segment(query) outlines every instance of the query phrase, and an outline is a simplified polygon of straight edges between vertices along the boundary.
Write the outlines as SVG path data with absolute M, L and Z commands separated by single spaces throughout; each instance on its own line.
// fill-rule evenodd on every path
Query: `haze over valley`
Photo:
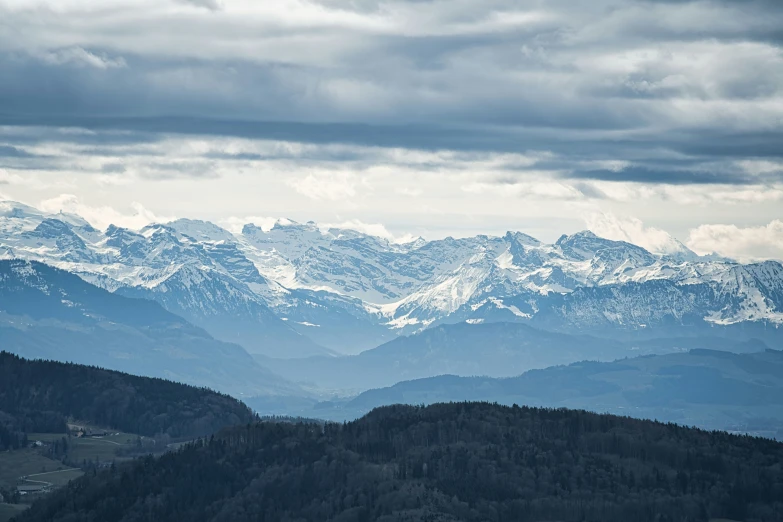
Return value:
M 3 202 L 0 222 L 4 302 L 1 334 L 7 349 L 26 357 L 71 361 L 212 387 L 244 399 L 260 413 L 350 419 L 362 415 L 363 392 L 443 375 L 491 379 L 529 378 L 531 371 L 588 361 L 603 364 L 652 356 L 667 368 L 669 359 L 698 349 L 760 356 L 783 348 L 783 266 L 777 261 L 742 263 L 720 256 L 699 256 L 673 239 L 669 251 L 654 253 L 632 243 L 603 239 L 589 231 L 563 236 L 549 245 L 521 232 L 430 241 L 420 238 L 401 243 L 350 229 L 325 228 L 284 219 L 265 229 L 248 222 L 237 234 L 205 221 L 181 220 L 149 225 L 137 231 L 111 225 L 101 231 L 76 214 L 45 212 L 19 203 Z M 722 368 L 682 376 L 728 409 L 717 417 L 668 413 L 668 418 L 706 427 L 778 434 L 783 417 L 774 401 L 757 413 L 729 408 L 726 385 L 712 376 Z M 656 410 L 627 399 L 646 378 L 653 388 L 663 369 L 645 364 L 633 367 L 648 376 L 612 384 L 619 394 L 577 406 L 657 419 Z M 469 384 L 453 394 L 427 395 L 404 402 L 432 402 L 431 397 L 508 401 L 517 398 L 545 406 L 573 404 L 556 389 L 542 389 L 533 396 L 481 391 Z M 769 386 L 752 371 L 729 377 L 739 387 Z M 687 398 L 662 394 L 660 407 L 674 408 Z M 404 396 L 378 393 L 375 406 L 397 402 Z

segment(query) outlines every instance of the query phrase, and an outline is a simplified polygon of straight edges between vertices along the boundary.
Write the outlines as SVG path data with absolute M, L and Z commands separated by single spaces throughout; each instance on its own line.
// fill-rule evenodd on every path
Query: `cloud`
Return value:
M 29 158 L 35 156 L 20 148 L 8 145 L 4 145 L 0 144 L 0 157 L 21 158 Z
M 16 172 L 12 169 L 6 169 L 0 168 L 0 185 L 4 185 L 22 187 L 26 187 L 36 189 L 41 189 L 47 186 L 47 183 L 41 180 L 38 175 L 26 173 L 22 174 Z
M 324 231 L 331 229 L 345 229 L 357 231 L 368 235 L 381 238 L 393 243 L 401 244 L 410 243 L 419 237 L 408 233 L 397 236 L 390 232 L 383 224 L 377 223 L 367 223 L 357 219 L 349 220 L 337 223 L 320 223 L 319 228 Z
M 357 219 L 353 219 L 339 223 L 327 223 L 319 224 L 319 228 L 322 230 L 335 229 L 346 229 L 358 231 L 365 234 L 386 239 L 393 242 L 395 238 L 382 223 L 365 223 Z
M 38 55 L 38 58 L 45 63 L 52 65 L 70 65 L 91 67 L 97 69 L 123 68 L 128 66 L 123 57 L 111 58 L 104 54 L 96 54 L 77 46 L 44 52 Z
M 769 259 L 783 260 L 783 221 L 776 219 L 765 225 L 750 227 L 739 227 L 735 225 L 712 224 L 700 226 L 691 231 L 686 243 L 694 251 L 701 254 L 717 253 L 744 262 Z
M 659 254 L 669 254 L 681 252 L 684 246 L 667 232 L 658 228 L 647 226 L 638 218 L 630 217 L 620 218 L 612 213 L 602 212 L 595 212 L 585 215 L 585 221 L 587 228 L 599 236 L 612 240 L 628 242 L 642 247 L 651 252 Z
M 157 133 L 211 134 L 310 143 L 358 144 L 388 148 L 514 152 L 522 148 L 552 151 L 573 165 L 584 160 L 625 161 L 633 165 L 619 171 L 575 168 L 562 170 L 577 178 L 674 184 L 748 183 L 748 172 L 727 168 L 730 162 L 761 157 L 780 158 L 783 87 L 782 10 L 767 1 L 641 2 L 637 0 L 599 0 L 579 5 L 572 0 L 526 1 L 413 2 L 405 0 L 340 2 L 286 0 L 267 2 L 200 0 L 118 0 L 85 18 L 89 0 L 43 1 L 31 3 L 15 2 L 0 5 L 6 31 L 0 37 L 0 65 L 5 81 L 0 86 L 0 111 L 6 122 Z M 661 168 L 660 157 L 682 161 Z M 249 161 L 254 153 L 245 152 L 235 158 Z
M 9 174 L 6 170 L 0 169 L 0 185 L 20 184 L 24 181 L 22 177 L 18 175 L 14 174 Z
M 333 174 L 310 174 L 303 178 L 290 181 L 289 185 L 294 188 L 297 192 L 313 200 L 330 200 L 334 201 L 350 199 L 356 197 L 356 184 L 351 175 L 344 173 L 335 173 Z
M 252 224 L 260 228 L 265 231 L 269 231 L 281 218 L 262 216 L 246 216 L 242 217 L 232 216 L 217 221 L 218 225 L 235 234 L 240 233 L 245 225 Z
M 171 221 L 176 218 L 156 215 L 139 203 L 133 202 L 130 207 L 131 213 L 123 213 L 114 208 L 107 206 L 93 206 L 82 203 L 77 196 L 70 194 L 63 194 L 43 201 L 37 206 L 43 211 L 53 213 L 63 212 L 80 215 L 98 229 L 104 229 L 112 224 L 132 229 L 139 229 L 151 223 L 159 223 Z
M 543 181 L 527 181 L 498 175 L 489 181 L 474 181 L 461 186 L 462 191 L 472 194 L 490 194 L 499 197 L 513 197 L 531 200 L 558 200 L 565 201 L 584 200 L 587 196 L 574 185 L 557 181 L 546 181 L 546 173 L 529 172 L 531 178 L 539 178 Z
M 90 0 L 0 1 L 0 168 L 6 169 L 4 191 L 33 202 L 68 192 L 134 216 L 133 201 L 194 216 L 208 207 L 208 217 L 289 215 L 300 220 L 336 221 L 334 205 L 352 204 L 350 217 L 372 224 L 389 217 L 391 230 L 422 230 L 427 236 L 478 230 L 489 223 L 495 232 L 514 224 L 550 229 L 581 226 L 583 212 L 595 206 L 619 216 L 632 214 L 658 226 L 663 215 L 679 235 L 703 223 L 720 223 L 724 213 L 739 227 L 777 219 L 783 195 L 783 7 L 776 1 L 518 0 L 413 1 L 409 0 L 281 0 L 272 3 L 243 0 L 113 0 L 97 9 Z M 656 245 L 648 226 L 608 226 L 619 237 L 633 233 Z M 22 184 L 24 178 L 69 185 Z M 420 229 L 415 220 L 431 220 Z
M 678 185 L 703 184 L 750 184 L 759 181 L 735 172 L 721 172 L 692 170 L 676 168 L 664 169 L 654 169 L 642 166 L 628 166 L 628 167 L 616 170 L 601 169 L 597 170 L 579 170 L 571 172 L 564 177 L 583 179 L 588 179 L 608 181 L 629 181 L 641 183 L 656 183 Z
M 220 0 L 177 0 L 181 3 L 190 4 L 198 7 L 202 7 L 212 11 L 217 11 L 223 9 L 223 2 Z

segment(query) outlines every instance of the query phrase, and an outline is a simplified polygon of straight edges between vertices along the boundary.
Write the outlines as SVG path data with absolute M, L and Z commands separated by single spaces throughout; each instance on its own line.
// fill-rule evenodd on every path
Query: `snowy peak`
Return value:
M 427 244 L 427 240 L 420 236 L 415 237 L 415 238 L 408 240 L 397 242 L 398 247 L 403 249 L 409 251 L 415 250 Z
M 555 244 L 563 253 L 567 257 L 582 261 L 591 259 L 602 252 L 613 252 L 613 258 L 627 254 L 636 257 L 640 257 L 654 263 L 655 257 L 643 248 L 624 241 L 615 241 L 602 238 L 589 231 L 585 230 L 569 236 L 565 235 L 561 236 Z
M 32 224 L 36 225 L 46 219 L 51 219 L 59 221 L 73 227 L 82 229 L 86 232 L 97 232 L 88 221 L 77 215 L 62 212 L 54 213 L 48 213 L 27 205 L 17 202 L 5 200 L 0 202 L 0 219 L 6 220 L 13 220 L 20 224 L 25 221 L 28 223 L 28 227 Z
M 279 218 L 274 223 L 270 231 L 278 231 L 283 230 L 292 231 L 299 230 L 313 232 L 318 230 L 317 224 L 313 221 L 309 221 L 305 224 L 301 224 L 293 220 L 286 218 Z
M 249 223 L 244 225 L 241 231 L 241 236 L 253 236 L 258 234 L 262 234 L 264 233 L 262 228 L 257 226 L 254 224 Z
M 783 268 L 776 262 L 743 265 L 699 257 L 674 239 L 664 254 L 651 252 L 630 242 L 609 240 L 587 231 L 562 236 L 552 245 L 512 230 L 501 236 L 481 235 L 401 244 L 342 226 L 325 229 L 317 224 L 280 220 L 269 230 L 248 223 L 237 235 L 207 221 L 180 219 L 164 224 L 152 224 L 137 232 L 111 225 L 103 232 L 95 230 L 78 217 L 48 213 L 10 202 L 0 202 L 0 257 L 39 260 L 80 275 L 84 279 L 113 291 L 135 290 L 173 310 L 181 311 L 196 323 L 210 319 L 212 332 L 246 331 L 243 342 L 259 333 L 231 321 L 237 318 L 272 326 L 270 315 L 332 349 L 343 344 L 359 345 L 346 337 L 362 329 L 368 338 L 414 331 L 439 322 L 489 317 L 490 311 L 515 320 L 535 320 L 538 314 L 546 315 L 548 305 L 562 298 L 560 320 L 624 325 L 695 316 L 716 323 L 768 320 L 783 323 Z
M 129 229 L 116 226 L 117 225 L 110 224 L 107 228 L 105 232 L 106 237 L 112 239 L 133 241 L 146 239 L 142 235 L 132 231 Z
M 522 245 L 522 246 L 537 247 L 542 245 L 542 242 L 535 238 L 529 235 L 525 234 L 521 232 L 516 232 L 508 231 L 503 238 L 507 243 Z
M 71 237 L 75 237 L 76 236 L 67 224 L 58 220 L 49 218 L 45 218 L 32 232 L 28 232 L 27 235 L 33 237 L 38 237 L 48 239 L 55 239 L 63 235 Z
M 246 225 L 242 232 L 243 239 L 251 246 L 261 250 L 278 252 L 290 260 L 297 258 L 302 255 L 308 250 L 320 246 L 328 246 L 331 237 L 322 233 L 318 227 L 312 222 L 302 225 L 290 220 L 278 220 L 268 232 L 254 225 Z
M 666 258 L 678 262 L 694 262 L 700 260 L 700 256 L 691 250 L 678 240 L 670 236 L 670 241 L 661 250 L 661 255 Z
M 210 222 L 198 220 L 186 219 L 179 219 L 165 224 L 178 235 L 180 239 L 185 238 L 193 242 L 207 241 L 214 242 L 218 242 L 222 241 L 229 242 L 233 242 L 237 239 L 230 232 Z

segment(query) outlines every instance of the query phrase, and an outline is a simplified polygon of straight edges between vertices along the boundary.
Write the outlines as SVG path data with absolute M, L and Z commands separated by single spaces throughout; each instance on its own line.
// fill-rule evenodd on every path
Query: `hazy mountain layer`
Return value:
M 237 395 L 270 394 L 297 394 L 298 388 L 259 365 L 249 354 L 238 345 L 215 340 L 206 332 L 148 300 L 122 297 L 87 283 L 73 274 L 35 262 L 17 261 L 0 261 L 0 345 L 5 350 L 30 358 L 41 358 L 100 366 L 133 374 L 158 377 L 209 387 Z
M 640 357 L 609 362 L 582 362 L 569 365 L 531 371 L 517 377 L 502 379 L 479 377 L 442 376 L 400 383 L 388 388 L 367 391 L 344 405 L 343 410 L 353 410 L 357 416 L 378 406 L 397 403 L 426 404 L 448 401 L 477 400 L 513 404 L 576 408 L 674 422 L 711 429 L 727 429 L 783 438 L 783 352 L 769 350 L 755 353 L 737 354 L 711 350 L 693 350 L 687 353 Z
M 473 325 L 464 322 L 452 325 L 442 325 L 417 334 L 398 338 L 379 347 L 354 356 L 338 357 L 316 357 L 293 360 L 276 360 L 261 358 L 261 362 L 292 381 L 323 390 L 358 391 L 390 385 L 403 380 L 446 374 L 504 376 L 513 376 L 533 368 L 539 368 L 591 358 L 610 360 L 627 355 L 630 351 L 620 342 L 590 337 L 561 334 L 538 330 L 527 325 L 514 323 L 492 323 Z

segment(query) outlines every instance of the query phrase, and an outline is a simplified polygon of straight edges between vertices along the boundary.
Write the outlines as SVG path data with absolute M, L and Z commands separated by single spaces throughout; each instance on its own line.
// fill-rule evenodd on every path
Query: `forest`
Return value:
M 289 521 L 381 522 L 436 521 L 690 522 L 723 519 L 752 522 L 783 521 L 783 444 L 771 440 L 575 410 L 534 408 L 483 403 L 449 403 L 424 407 L 390 406 L 377 409 L 351 423 L 259 422 L 232 427 L 158 458 L 146 457 L 102 471 L 95 470 L 38 502 L 18 518 L 18 522 L 90 522 L 182 521 L 196 522 Z
M 0 352 L 0 450 L 22 448 L 27 442 L 26 434 L 34 432 L 65 433 L 67 419 L 71 418 L 83 422 L 152 437 L 163 433 L 172 439 L 191 439 L 213 433 L 227 426 L 250 423 L 255 417 L 249 408 L 234 398 L 208 389 L 195 387 L 155 378 L 140 377 L 83 365 L 37 360 L 27 360 L 6 352 Z

